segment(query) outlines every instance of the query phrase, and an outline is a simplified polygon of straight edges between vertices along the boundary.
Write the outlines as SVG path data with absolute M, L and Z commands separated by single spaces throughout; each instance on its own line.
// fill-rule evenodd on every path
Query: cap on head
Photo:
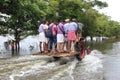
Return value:
M 69 22 L 71 20 L 69 19 L 65 19 L 65 22 Z
M 73 17 L 72 21 L 76 21 L 75 17 L 74 19 Z

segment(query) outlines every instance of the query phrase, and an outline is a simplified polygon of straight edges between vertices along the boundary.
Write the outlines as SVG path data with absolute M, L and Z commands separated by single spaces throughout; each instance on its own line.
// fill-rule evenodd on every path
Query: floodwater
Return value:
M 101 60 L 93 54 L 95 54 L 95 53 L 99 54 L 99 52 L 95 51 L 93 51 L 91 55 L 87 55 L 82 61 L 79 61 L 74 58 L 69 58 L 67 57 L 59 59 L 61 60 L 55 61 L 52 57 L 48 56 L 34 56 L 30 55 L 24 56 L 14 57 L 8 58 L 4 58 L 0 60 L 0 80 L 103 80 L 103 69 L 102 60 Z
M 113 43 L 112 48 L 107 50 L 107 54 L 102 54 L 102 52 L 98 50 L 93 50 L 90 55 L 86 55 L 84 59 L 82 61 L 78 61 L 76 58 L 72 57 L 66 57 L 62 58 L 59 60 L 55 61 L 53 57 L 49 56 L 36 56 L 31 54 L 38 50 L 37 47 L 38 47 L 35 37 L 33 41 L 33 39 L 33 37 L 29 37 L 24 40 L 22 40 L 20 44 L 22 45 L 21 51 L 20 51 L 19 55 L 17 55 L 11 56 L 10 50 L 5 51 L 2 46 L 1 48 L 0 50 L 2 50 L 0 54 L 0 80 L 120 80 L 120 76 L 119 78 L 120 72 L 119 68 L 120 66 L 120 56 L 119 52 L 120 48 L 120 42 Z M 29 47 L 30 45 L 35 46 L 33 50 L 29 50 Z M 29 40 L 32 42 L 31 43 L 27 41 Z M 32 38 L 32 40 L 30 40 L 30 39 Z M 22 44 L 25 43 L 27 44 Z M 1 46 L 3 45 L 0 45 Z
M 120 42 L 116 42 L 115 44 L 114 42 L 112 47 L 114 47 L 110 50 L 108 50 L 106 57 L 104 61 L 106 62 L 104 62 L 105 74 L 105 80 L 120 80 L 120 75 L 119 77 L 120 73 Z

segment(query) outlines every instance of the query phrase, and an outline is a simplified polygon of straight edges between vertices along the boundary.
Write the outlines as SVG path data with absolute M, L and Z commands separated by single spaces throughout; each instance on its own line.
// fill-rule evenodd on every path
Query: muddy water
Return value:
M 112 49 L 107 51 L 106 57 L 104 61 L 106 62 L 104 62 L 105 74 L 105 80 L 120 80 L 120 75 L 119 77 L 120 73 L 120 42 L 116 42 L 115 44 L 114 42 L 112 47 L 114 47 Z
M 103 68 L 102 61 L 98 56 L 97 58 L 96 54 L 102 55 L 97 50 L 93 50 L 91 55 L 87 55 L 82 61 L 79 61 L 74 58 L 69 58 L 67 57 L 59 59 L 61 60 L 55 61 L 52 57 L 48 56 L 31 56 L 33 55 L 22 56 L 7 58 L 1 58 L 0 67 L 0 80 L 103 80 Z
M 81 61 L 79 61 L 72 57 L 73 58 L 67 57 L 61 58 L 60 60 L 56 61 L 50 56 L 34 56 L 30 54 L 40 50 L 39 49 L 37 39 L 38 38 L 30 36 L 20 42 L 21 47 L 20 52 L 19 54 L 11 55 L 11 51 L 8 49 L 9 50 L 5 50 L 3 44 L 3 42 L 0 38 L 0 76 L 0 80 L 120 80 L 120 76 L 119 78 L 120 72 L 120 50 L 120 42 L 116 42 L 111 45 L 112 44 L 108 45 L 113 47 L 111 49 L 107 48 L 105 52 L 106 52 L 106 54 L 102 54 L 105 53 L 101 50 L 106 46 L 102 45 L 104 44 L 98 45 L 97 46 L 101 48 L 103 48 L 99 50 L 93 50 L 91 54 L 90 55 L 86 55 L 84 59 Z M 34 50 L 29 51 L 31 50 L 30 46 L 34 46 Z

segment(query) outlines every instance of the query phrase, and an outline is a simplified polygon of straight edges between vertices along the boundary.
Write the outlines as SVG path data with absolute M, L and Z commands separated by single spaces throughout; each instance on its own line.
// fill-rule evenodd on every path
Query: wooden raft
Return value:
M 68 57 L 73 56 L 80 53 L 77 52 L 73 52 L 67 53 L 68 52 L 60 53 L 56 52 L 58 53 L 42 53 L 38 52 L 31 55 L 44 55 L 56 57 Z

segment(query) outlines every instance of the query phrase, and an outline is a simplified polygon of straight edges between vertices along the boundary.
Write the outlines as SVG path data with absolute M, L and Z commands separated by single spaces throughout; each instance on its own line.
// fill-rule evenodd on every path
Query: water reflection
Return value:
M 119 77 L 120 73 L 120 68 L 119 70 L 120 66 L 120 42 L 113 43 L 113 47 L 112 45 L 113 48 L 109 50 L 108 51 L 106 55 L 105 62 L 104 61 L 105 73 L 105 80 L 120 80 L 120 75 Z

